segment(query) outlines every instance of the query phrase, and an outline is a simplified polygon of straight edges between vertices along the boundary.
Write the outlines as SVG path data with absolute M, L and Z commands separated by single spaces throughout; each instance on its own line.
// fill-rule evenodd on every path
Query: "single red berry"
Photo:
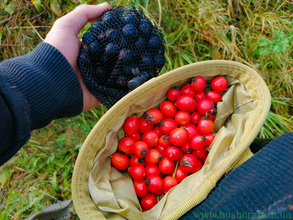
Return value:
M 146 178 L 152 175 L 156 175 L 160 176 L 161 173 L 158 166 L 156 165 L 152 165 L 150 164 L 146 166 L 145 169 L 145 174 Z
M 159 140 L 159 136 L 156 132 L 152 130 L 149 130 L 144 133 L 143 134 L 141 140 L 145 142 L 148 146 L 156 146 Z
M 149 164 L 155 165 L 156 164 L 160 161 L 161 161 L 163 157 L 162 156 L 160 153 L 160 151 L 154 148 L 151 148 L 151 150 L 150 148 L 145 156 L 145 161 Z
M 191 115 L 191 122 L 195 124 L 199 124 L 198 123 L 202 117 L 204 115 L 202 115 L 198 112 L 193 112 Z
M 160 136 L 158 143 L 158 144 L 164 148 L 166 148 L 170 146 L 171 144 L 170 140 L 168 135 L 164 135 Z
M 146 143 L 142 141 L 137 141 L 139 142 L 135 142 L 133 146 L 133 153 L 134 155 L 139 157 L 143 157 L 147 154 L 148 150 L 149 149 L 147 144 Z
M 186 84 L 182 86 L 180 90 L 182 96 L 183 95 L 188 95 L 192 97 L 196 96 L 195 95 L 195 91 L 191 85 L 192 84 Z
M 222 98 L 222 97 L 221 93 L 213 90 L 212 90 L 208 92 L 206 96 L 206 98 L 210 100 L 215 104 L 219 102 Z
M 181 93 L 178 87 L 175 87 L 171 89 L 167 92 L 167 98 L 171 101 L 173 102 L 177 100 L 177 99 L 181 94 Z
M 205 145 L 205 146 L 209 147 L 207 146 L 211 146 L 209 145 L 213 142 L 215 134 L 213 133 L 208 133 L 210 134 L 205 134 L 204 137 L 206 138 Z
M 160 109 L 163 115 L 170 118 L 175 116 L 176 112 L 177 114 L 177 109 L 175 105 L 170 101 L 166 100 L 167 101 L 163 101 L 160 105 Z
M 139 127 L 139 124 L 137 116 L 134 115 L 126 119 L 123 125 L 123 129 L 126 134 L 131 135 L 137 132 Z
M 187 111 L 185 111 L 181 110 L 177 112 L 175 116 L 175 120 L 177 123 L 178 124 L 182 126 L 189 124 L 189 123 L 191 119 L 190 113 Z
M 201 119 L 198 123 L 197 127 L 199 132 L 202 134 L 207 134 L 212 132 L 214 128 L 214 124 L 212 120 L 206 119 Z
M 198 91 L 196 92 L 194 97 L 197 102 L 202 99 L 205 99 L 206 98 L 206 94 L 204 90 L 200 90 L 202 91 Z
M 195 135 L 191 140 L 190 144 L 192 149 L 195 150 L 193 151 L 199 150 L 205 147 L 205 143 L 206 139 L 204 136 L 200 135 Z
M 186 130 L 183 128 L 176 128 L 172 130 L 169 135 L 170 140 L 171 144 L 175 145 L 176 146 L 181 146 L 185 144 L 187 140 L 188 135 Z
M 173 146 L 171 146 L 167 148 L 166 151 L 166 157 L 174 161 L 178 161 L 176 160 L 180 159 L 181 154 L 181 150 L 177 147 Z
M 196 167 L 197 162 L 198 160 L 194 155 L 190 154 L 186 154 L 181 158 L 179 163 L 182 168 L 184 172 L 191 173 Z
M 174 164 L 173 160 L 170 159 L 166 157 L 162 157 L 164 158 L 159 162 L 159 168 L 161 172 L 161 173 L 165 174 L 169 174 L 169 173 L 173 172 L 174 168 L 175 168 L 175 164 Z
M 218 92 L 222 92 L 226 90 L 228 86 L 228 79 L 227 81 L 226 77 L 222 76 L 218 76 L 214 78 L 213 79 L 211 82 L 211 86 L 214 90 Z
M 139 120 L 139 126 L 138 131 L 143 134 L 145 132 L 149 130 L 152 130 L 154 125 L 148 121 L 143 117 L 140 117 Z
M 157 203 L 157 199 L 155 195 L 151 193 L 149 193 L 149 194 L 142 198 L 140 202 L 140 203 L 143 209 L 144 208 L 145 210 L 149 210 L 154 207 Z
M 178 183 L 177 179 L 171 176 L 166 176 L 163 180 L 163 187 L 164 193 L 166 193 L 172 188 L 177 185 L 178 185 Z
M 134 185 L 135 192 L 137 196 L 137 197 L 142 198 L 146 196 L 149 192 L 146 185 L 145 184 L 145 180 L 134 180 L 133 183 L 133 187 Z
M 195 91 L 199 91 L 204 89 L 206 85 L 206 82 L 204 78 L 200 76 L 197 76 L 193 78 L 191 84 L 191 85 Z
M 129 165 L 129 158 L 125 155 L 118 152 L 117 152 L 113 154 L 112 154 L 111 158 L 111 162 L 114 167 L 119 170 L 125 170 Z
M 146 179 L 145 184 L 146 185 L 148 189 L 151 193 L 160 191 L 162 189 L 163 181 L 161 177 L 157 175 L 152 175 L 150 176 Z
M 197 106 L 197 111 L 202 115 L 209 115 L 213 113 L 213 111 L 214 107 L 212 102 L 208 99 L 202 99 L 198 101 Z
M 176 178 L 178 182 L 180 182 L 188 176 L 188 173 L 183 170 L 184 168 L 182 166 L 178 166 L 175 174 L 175 178 Z M 174 172 L 176 171 L 174 171 L 172 175 L 174 175 Z
M 158 124 L 162 119 L 163 121 L 164 116 L 159 109 L 155 108 L 151 108 L 147 110 L 143 115 L 144 118 L 148 121 L 153 124 Z
M 130 158 L 130 166 L 141 165 L 143 165 L 144 167 L 145 163 L 144 158 L 143 157 L 139 157 L 134 155 Z
M 178 125 L 174 119 L 172 118 L 166 118 L 160 122 L 160 129 L 163 134 L 168 134 L 166 135 L 170 134 L 170 132 L 174 129 L 178 127 Z
M 194 98 L 188 95 L 181 95 L 181 96 L 177 98 L 175 105 L 177 107 L 181 110 L 185 110 L 186 111 L 192 112 L 196 110 L 197 104 Z
M 204 148 L 197 150 L 192 152 L 192 153 L 196 158 L 201 159 L 203 158 L 208 154 L 206 149 Z
M 118 149 L 119 151 L 124 153 L 124 154 L 128 155 L 133 153 L 133 146 L 135 142 L 135 140 L 133 138 L 129 137 L 123 137 L 118 143 Z
M 145 176 L 146 170 L 145 172 L 145 167 L 142 165 L 133 165 L 135 166 L 130 166 L 128 169 L 128 171 L 130 174 L 132 178 L 132 179 L 137 180 L 143 179 Z

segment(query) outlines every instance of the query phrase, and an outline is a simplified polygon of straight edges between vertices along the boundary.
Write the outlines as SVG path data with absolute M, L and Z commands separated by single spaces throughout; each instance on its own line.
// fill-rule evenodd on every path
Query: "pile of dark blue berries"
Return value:
M 165 63 L 164 51 L 165 52 L 163 36 L 161 30 L 139 10 L 132 6 L 119 6 L 106 11 L 88 30 L 82 37 L 82 43 L 78 60 L 78 65 L 85 83 L 90 91 L 104 105 L 109 108 L 136 86 L 137 82 L 140 84 L 149 79 L 158 75 Z M 133 84 L 128 82 L 134 79 L 139 79 Z

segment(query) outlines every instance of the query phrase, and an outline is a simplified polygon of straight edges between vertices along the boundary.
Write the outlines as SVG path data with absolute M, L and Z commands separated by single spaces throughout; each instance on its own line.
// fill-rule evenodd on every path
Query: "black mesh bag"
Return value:
M 143 14 L 143 12 L 133 6 L 118 6 L 104 12 L 100 18 L 91 26 L 83 36 L 79 54 L 77 62 L 82 76 L 85 83 L 90 92 L 104 105 L 109 108 L 130 91 L 140 85 L 147 80 L 158 75 L 165 63 L 165 59 L 164 54 L 165 50 L 162 30 Z

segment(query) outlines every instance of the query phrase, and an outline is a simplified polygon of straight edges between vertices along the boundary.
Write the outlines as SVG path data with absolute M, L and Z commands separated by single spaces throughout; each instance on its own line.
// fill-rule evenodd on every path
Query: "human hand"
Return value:
M 80 82 L 83 93 L 83 111 L 86 111 L 99 105 L 100 103 L 89 91 L 86 86 L 82 78 L 79 70 L 77 64 L 77 59 L 81 42 L 79 38 L 78 39 L 78 34 L 85 25 L 89 22 L 97 20 L 102 14 L 105 10 L 109 9 L 109 4 L 105 2 L 98 5 L 80 5 L 72 11 L 66 15 L 56 20 L 52 28 L 45 38 L 44 42 L 49 43 L 57 49 L 63 54 L 75 71 Z

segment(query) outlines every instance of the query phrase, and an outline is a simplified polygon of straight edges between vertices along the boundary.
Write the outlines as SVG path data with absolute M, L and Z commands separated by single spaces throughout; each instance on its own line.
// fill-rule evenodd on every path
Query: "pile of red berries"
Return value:
M 119 170 L 127 170 L 133 179 L 133 183 L 136 194 L 144 211 L 150 209 L 157 203 L 157 199 L 156 195 L 163 195 L 189 175 L 199 171 L 202 167 L 208 154 L 207 148 L 212 142 L 214 138 L 213 128 L 216 109 L 214 104 L 220 101 L 222 97 L 221 93 L 227 89 L 228 84 L 227 79 L 223 76 L 216 76 L 211 82 L 210 86 L 206 86 L 206 80 L 202 77 L 198 76 L 193 78 L 191 82 L 184 85 L 180 88 L 172 88 L 167 93 L 167 99 L 160 104 L 159 108 L 150 108 L 140 117 L 134 115 L 127 118 L 122 126 L 126 136 L 119 140 L 117 151 L 111 157 L 111 162 L 113 166 Z

